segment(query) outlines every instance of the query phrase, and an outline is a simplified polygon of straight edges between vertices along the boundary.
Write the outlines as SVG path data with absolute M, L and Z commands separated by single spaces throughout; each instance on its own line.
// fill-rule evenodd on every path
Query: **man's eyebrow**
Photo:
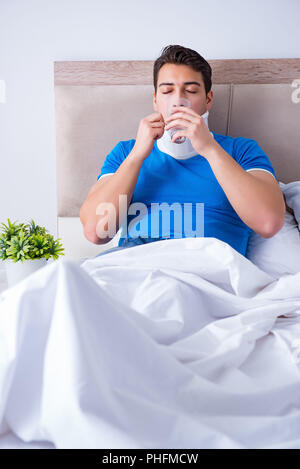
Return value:
M 187 82 L 184 82 L 185 85 L 195 84 L 196 85 L 201 86 L 201 84 L 195 81 L 191 81 Z M 159 87 L 165 85 L 174 85 L 174 83 L 168 82 L 163 82 L 165 83 L 161 83 L 159 86 Z

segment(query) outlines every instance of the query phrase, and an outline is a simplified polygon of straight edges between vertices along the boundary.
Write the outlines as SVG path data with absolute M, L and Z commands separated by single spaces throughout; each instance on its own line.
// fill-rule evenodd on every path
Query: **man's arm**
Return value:
M 106 222 L 105 226 L 102 226 L 102 217 L 111 221 L 111 215 L 117 217 L 113 221 L 117 232 L 127 213 L 138 178 L 140 169 L 144 161 L 152 151 L 155 140 L 163 135 L 165 124 L 161 113 L 155 112 L 141 119 L 139 126 L 135 143 L 130 153 L 118 167 L 114 174 L 106 177 L 101 182 L 100 178 L 90 191 L 80 210 L 80 219 L 83 225 L 85 237 L 90 241 L 96 244 L 105 244 L 111 240 L 107 235 L 109 221 Z M 97 208 L 105 208 L 104 204 L 108 204 L 115 209 L 113 214 L 103 215 L 97 214 Z M 119 221 L 119 201 L 121 195 L 127 197 L 127 202 L 126 213 L 123 213 L 123 203 L 122 206 L 122 212 Z M 106 235 L 105 239 L 102 235 Z
M 230 203 L 244 223 L 264 238 L 268 238 L 274 236 L 282 227 L 284 223 L 285 213 L 285 203 L 283 195 L 279 185 L 272 175 L 261 171 L 256 171 L 246 172 L 216 141 L 204 155 L 208 161 L 218 181 L 225 193 Z
M 125 159 L 114 174 L 99 179 L 91 189 L 80 210 L 80 219 L 83 226 L 85 238 L 95 244 L 105 244 L 111 240 L 111 238 L 99 238 L 96 231 L 97 225 L 100 219 L 106 216 L 96 214 L 97 207 L 102 203 L 111 203 L 115 206 L 116 220 L 116 232 L 119 228 L 119 196 L 122 194 L 127 195 L 127 210 L 132 198 L 137 181 L 140 169 L 144 159 L 138 156 L 134 148 L 131 152 Z M 108 230 L 108 221 L 103 229 Z M 120 220 L 121 225 L 124 220 Z

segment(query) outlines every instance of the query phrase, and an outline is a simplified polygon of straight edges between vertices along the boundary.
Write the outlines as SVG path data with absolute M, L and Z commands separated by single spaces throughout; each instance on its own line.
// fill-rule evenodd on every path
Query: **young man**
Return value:
M 285 212 L 285 202 L 269 158 L 253 139 L 220 135 L 210 131 L 203 116 L 213 105 L 213 94 L 211 87 L 211 68 L 207 61 L 195 51 L 178 45 L 171 45 L 164 48 L 161 55 L 154 63 L 154 82 L 153 105 L 156 112 L 145 117 L 140 122 L 136 139 L 119 142 L 107 156 L 97 181 L 89 193 L 80 210 L 80 217 L 86 238 L 96 244 L 103 244 L 109 241 L 122 224 L 119 248 L 166 238 L 197 236 L 199 232 L 194 230 L 200 204 L 202 208 L 202 236 L 215 237 L 227 243 L 245 256 L 249 236 L 252 230 L 267 238 L 276 234 L 283 227 Z M 194 152 L 179 156 L 171 149 L 180 146 L 174 141 L 184 136 Z M 180 105 L 181 98 L 189 99 L 192 107 L 182 106 L 169 115 L 170 102 Z M 178 127 L 182 129 L 176 132 L 171 141 L 168 135 L 168 130 Z M 146 210 L 139 210 L 139 217 L 133 209 L 139 202 Z M 108 225 L 115 227 L 115 231 L 109 231 Z M 121 209 L 119 197 L 123 196 Z M 114 210 L 105 211 L 109 205 Z M 171 222 L 171 212 L 175 218 Z M 170 223 L 165 224 L 167 217 Z

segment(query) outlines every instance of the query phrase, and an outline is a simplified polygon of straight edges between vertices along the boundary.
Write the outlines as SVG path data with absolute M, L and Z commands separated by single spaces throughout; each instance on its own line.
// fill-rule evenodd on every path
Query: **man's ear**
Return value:
M 207 94 L 207 102 L 206 106 L 207 110 L 210 110 L 212 106 L 213 102 L 213 92 L 211 89 Z
M 157 110 L 157 106 L 155 92 L 154 90 L 153 95 L 153 107 L 156 112 L 158 112 Z

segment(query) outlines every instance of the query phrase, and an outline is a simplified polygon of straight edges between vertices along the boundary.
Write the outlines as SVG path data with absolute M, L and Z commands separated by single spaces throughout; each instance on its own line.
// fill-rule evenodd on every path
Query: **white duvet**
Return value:
M 65 259 L 50 264 L 0 295 L 0 426 L 3 434 L 8 428 L 24 441 L 38 440 L 51 442 L 58 448 L 300 448 L 300 272 L 276 279 L 261 270 L 225 243 L 215 238 L 186 238 L 159 241 L 114 252 L 87 260 L 81 265 Z

